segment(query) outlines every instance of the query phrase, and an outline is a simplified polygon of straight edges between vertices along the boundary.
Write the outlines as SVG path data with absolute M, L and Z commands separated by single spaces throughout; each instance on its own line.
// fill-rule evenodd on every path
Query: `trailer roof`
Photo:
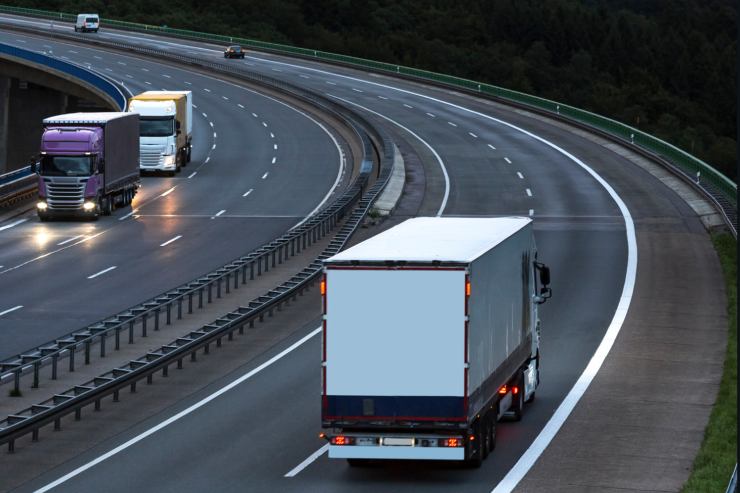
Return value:
M 148 100 L 155 101 L 159 101 L 165 99 L 175 99 L 186 98 L 188 93 L 192 91 L 147 91 L 140 94 L 132 97 L 131 100 L 135 100 L 144 101 Z
M 82 112 L 72 113 L 59 115 L 46 118 L 43 120 L 43 124 L 65 123 L 66 124 L 72 123 L 77 124 L 96 124 L 105 123 L 112 120 L 123 117 L 128 117 L 132 113 L 122 112 L 92 112 L 88 113 Z
M 338 254 L 326 260 L 325 263 L 357 261 L 380 262 L 385 261 L 430 262 L 471 262 L 532 222 L 531 218 L 521 217 L 481 218 L 453 218 L 421 217 L 407 220 L 400 224 Z

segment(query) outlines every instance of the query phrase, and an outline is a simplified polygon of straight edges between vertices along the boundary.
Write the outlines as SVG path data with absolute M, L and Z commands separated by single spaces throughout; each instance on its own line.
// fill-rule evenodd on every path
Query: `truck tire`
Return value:
M 112 206 L 111 201 L 109 197 L 101 197 L 100 202 L 100 215 L 109 216 L 112 212 Z
M 474 426 L 473 433 L 474 439 L 470 447 L 471 449 L 471 455 L 466 462 L 468 467 L 473 468 L 480 468 L 485 457 L 484 455 L 485 451 L 485 444 L 483 439 L 483 435 L 485 432 L 484 419 L 480 419 Z
M 189 144 L 187 148 L 187 157 L 186 161 L 189 163 L 191 162 L 192 146 L 192 144 Z

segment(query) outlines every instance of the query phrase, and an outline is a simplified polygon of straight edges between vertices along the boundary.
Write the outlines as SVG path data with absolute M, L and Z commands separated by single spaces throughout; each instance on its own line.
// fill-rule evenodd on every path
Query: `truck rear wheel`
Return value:
M 112 206 L 111 199 L 108 197 L 101 197 L 100 202 L 100 214 L 103 215 L 107 216 L 111 214 L 112 212 Z

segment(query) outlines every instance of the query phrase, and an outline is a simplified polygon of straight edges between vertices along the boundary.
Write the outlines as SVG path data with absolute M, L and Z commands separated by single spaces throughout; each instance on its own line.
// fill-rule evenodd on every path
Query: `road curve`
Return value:
M 316 437 L 319 426 L 319 339 L 313 335 L 318 319 L 301 330 L 305 342 L 295 347 L 296 339 L 288 339 L 236 372 L 250 376 L 217 397 L 183 414 L 215 389 L 234 381 L 234 375 L 199 393 L 24 485 L 19 492 L 41 487 L 63 477 L 53 491 L 93 491 L 103 482 L 113 491 L 128 491 L 135 488 L 169 491 L 241 491 L 246 487 L 261 491 L 333 491 L 422 490 L 491 491 L 533 441 L 578 378 L 601 341 L 614 316 L 626 279 L 628 256 L 626 222 L 611 194 L 567 154 L 585 163 L 608 182 L 624 201 L 638 228 L 638 237 L 658 221 L 680 231 L 696 231 L 701 225 L 691 210 L 655 177 L 595 141 L 574 134 L 564 127 L 534 116 L 451 91 L 348 69 L 254 53 L 242 62 L 256 72 L 277 76 L 340 100 L 368 115 L 396 135 L 405 155 L 423 157 L 421 199 L 414 210 L 421 215 L 533 215 L 540 256 L 552 267 L 554 298 L 542 307 L 542 384 L 522 423 L 502 423 L 496 452 L 477 471 L 444 464 L 410 463 L 355 469 L 318 453 L 322 444 Z M 195 57 L 218 58 L 218 49 L 202 44 L 181 42 Z M 154 38 L 127 33 L 110 33 L 140 43 L 162 43 Z M 651 250 L 659 247 L 660 236 L 651 236 L 639 248 Z M 649 267 L 638 263 L 638 276 L 654 276 Z M 264 362 L 281 355 L 266 368 Z

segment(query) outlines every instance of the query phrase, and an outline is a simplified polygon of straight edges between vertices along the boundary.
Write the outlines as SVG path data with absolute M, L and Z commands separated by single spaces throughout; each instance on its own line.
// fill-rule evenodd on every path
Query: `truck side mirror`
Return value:
M 549 267 L 543 264 L 540 270 L 540 280 L 542 285 L 546 286 L 550 284 L 550 272 Z

